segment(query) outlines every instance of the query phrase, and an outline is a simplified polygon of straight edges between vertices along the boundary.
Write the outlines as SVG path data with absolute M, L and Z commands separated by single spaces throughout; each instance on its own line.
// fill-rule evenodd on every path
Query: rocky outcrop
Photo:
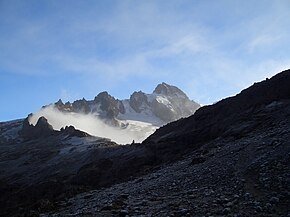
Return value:
M 79 138 L 86 137 L 91 137 L 91 135 L 89 135 L 89 134 L 82 131 L 76 129 L 72 126 L 66 126 L 65 128 L 61 128 L 60 132 L 71 137 L 81 137 Z
M 62 134 L 63 135 L 73 137 L 90 137 L 92 136 L 82 131 L 76 129 L 72 126 L 67 126 L 59 131 L 54 130 L 52 126 L 50 125 L 45 117 L 40 117 L 37 122 L 35 126 L 29 123 L 30 114 L 27 118 L 23 120 L 22 128 L 19 133 L 21 136 L 27 140 L 31 140 L 41 138 L 46 138 L 50 136 L 58 136 Z
M 72 104 L 73 113 L 74 112 L 78 112 L 86 114 L 90 112 L 90 108 L 87 101 L 83 98 L 84 99 L 74 101 Z
M 94 102 L 95 104 L 100 105 L 100 108 L 103 112 L 102 116 L 103 115 L 108 118 L 114 118 L 118 115 L 120 111 L 119 112 L 118 102 L 115 98 L 108 94 L 108 92 L 104 91 L 106 92 L 102 92 L 95 97 Z
M 20 131 L 20 135 L 21 135 L 26 139 L 33 139 L 42 137 L 46 137 L 54 134 L 54 131 L 52 126 L 48 123 L 46 118 L 42 117 L 39 118 L 35 126 L 34 126 L 29 123 L 29 119 L 31 115 L 29 115 L 23 122 L 22 130 Z
M 140 113 L 142 110 L 142 105 L 147 106 L 149 106 L 148 100 L 146 94 L 141 91 L 137 92 L 134 92 L 130 97 L 129 103 L 132 108 L 133 108 L 135 112 Z
M 155 99 L 152 102 L 152 110 L 154 114 L 162 120 L 167 123 L 178 119 L 178 116 L 176 112 L 173 108 L 171 103 L 168 101 L 166 104 L 159 100 Z
M 55 104 L 55 105 L 60 111 L 64 111 L 65 110 L 65 106 L 60 98 Z
M 70 102 L 66 102 L 65 105 L 61 99 L 59 99 L 55 104 L 54 102 L 54 106 L 60 111 L 65 112 L 72 112 L 76 110 L 77 110 L 79 109 L 73 108 L 73 106 Z M 81 111 L 85 109 L 82 108 L 79 108 Z

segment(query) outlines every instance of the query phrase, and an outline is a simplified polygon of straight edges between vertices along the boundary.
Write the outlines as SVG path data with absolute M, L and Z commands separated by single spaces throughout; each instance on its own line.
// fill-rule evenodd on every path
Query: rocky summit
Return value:
M 58 131 L 52 130 L 44 117 L 34 127 L 24 120 L 1 123 L 0 152 L 0 199 L 2 216 L 40 216 L 44 217 L 55 216 L 234 216 L 238 217 L 251 216 L 290 216 L 290 210 L 290 99 L 290 70 L 286 70 L 269 79 L 256 83 L 235 96 L 228 98 L 209 106 L 201 107 L 194 115 L 174 121 L 160 128 L 143 142 L 121 146 L 107 140 L 82 133 L 71 127 Z M 148 100 L 143 93 L 136 92 L 132 98 L 131 108 L 135 107 L 136 111 Z M 162 84 L 153 92 L 169 96 L 177 95 L 182 100 L 183 95 Z
M 44 116 L 56 131 L 63 127 L 72 125 L 77 129 L 84 131 L 94 136 L 103 137 L 108 138 L 120 144 L 128 144 L 132 142 L 141 142 L 150 135 L 158 128 L 170 122 L 192 115 L 201 105 L 189 99 L 185 93 L 176 87 L 163 82 L 157 86 L 151 94 L 147 94 L 141 91 L 135 92 L 127 99 L 122 100 L 116 99 L 107 92 L 101 92 L 92 100 L 83 99 L 74 101 L 73 103 L 68 102 L 63 103 L 61 99 L 55 103 L 45 106 L 39 111 L 31 115 L 29 119 L 29 123 L 35 125 L 40 117 Z M 116 133 L 117 129 L 121 132 Z M 126 138 L 121 135 L 127 135 Z M 102 129 L 98 128 L 103 125 Z
M 183 91 L 176 87 L 163 82 L 156 87 L 152 94 L 143 93 L 142 91 L 134 92 L 129 99 L 122 100 L 116 99 L 107 92 L 101 92 L 92 100 L 88 100 L 83 99 L 74 101 L 73 103 L 67 102 L 65 104 L 60 100 L 54 104 L 56 108 L 63 112 L 90 113 L 97 115 L 108 123 L 113 123 L 117 126 L 121 125 L 122 121 L 127 120 L 139 120 L 151 123 L 158 126 L 161 126 L 165 124 L 179 119 L 183 117 L 187 117 L 193 114 L 200 106 L 197 102 L 190 100 Z

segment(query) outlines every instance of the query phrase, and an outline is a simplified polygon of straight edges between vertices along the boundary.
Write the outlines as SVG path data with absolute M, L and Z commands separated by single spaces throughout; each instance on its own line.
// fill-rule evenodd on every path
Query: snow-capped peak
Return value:
M 192 115 L 200 106 L 197 102 L 191 101 L 183 91 L 176 87 L 163 82 L 163 83 L 157 85 L 152 94 L 147 94 L 141 91 L 135 92 L 127 99 L 122 100 L 116 99 L 107 92 L 101 92 L 92 100 L 84 100 L 86 99 L 77 100 L 72 103 L 67 102 L 65 104 L 60 100 L 53 105 L 60 111 L 66 113 L 69 112 L 73 113 L 90 114 L 101 119 L 106 124 L 126 130 L 138 132 L 138 138 L 134 141 L 141 141 L 144 139 L 156 129 L 161 126 L 178 119 Z

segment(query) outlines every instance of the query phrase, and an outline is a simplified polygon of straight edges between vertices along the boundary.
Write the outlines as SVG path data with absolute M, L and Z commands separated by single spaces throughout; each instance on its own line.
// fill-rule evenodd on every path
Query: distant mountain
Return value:
M 151 94 L 147 94 L 141 91 L 135 92 L 131 95 L 129 99 L 122 100 L 116 99 L 107 92 L 101 92 L 92 100 L 84 100 L 86 99 L 77 100 L 72 103 L 69 102 L 63 103 L 61 99 L 54 105 L 61 111 L 65 112 L 88 113 L 92 113 L 97 115 L 101 118 L 116 125 L 121 124 L 123 120 L 134 120 L 152 123 L 153 125 L 160 126 L 166 123 L 174 121 L 178 119 L 192 115 L 200 106 L 197 102 L 190 100 L 186 94 L 177 87 L 164 83 L 159 84 Z
M 147 94 L 141 91 L 135 92 L 131 95 L 129 99 L 120 100 L 113 97 L 107 92 L 101 92 L 92 100 L 81 99 L 76 101 L 63 103 L 61 99 L 57 102 L 43 107 L 42 111 L 51 107 L 65 114 L 86 114 L 93 118 L 95 117 L 108 126 L 112 126 L 123 130 L 123 134 L 131 134 L 125 139 L 121 139 L 109 136 L 114 134 L 104 135 L 98 131 L 91 128 L 89 129 L 83 126 L 79 126 L 77 122 L 73 124 L 69 122 L 61 123 L 57 123 L 56 116 L 50 113 L 48 114 L 44 112 L 33 114 L 29 120 L 34 126 L 40 117 L 44 116 L 53 127 L 53 128 L 57 130 L 68 125 L 73 125 L 78 129 L 96 136 L 104 137 L 108 137 L 119 143 L 131 143 L 133 139 L 137 142 L 141 142 L 150 135 L 158 128 L 170 122 L 192 115 L 201 106 L 197 103 L 189 99 L 188 96 L 177 87 L 164 83 L 158 84 L 152 94 Z

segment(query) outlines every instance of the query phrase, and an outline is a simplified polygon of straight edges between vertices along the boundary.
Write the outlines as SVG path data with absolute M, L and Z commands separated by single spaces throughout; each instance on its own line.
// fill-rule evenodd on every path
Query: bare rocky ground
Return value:
M 29 125 L 26 119 L 13 122 L 0 123 L 0 216 L 40 216 L 44 217 L 57 216 L 187 216 L 285 216 L 290 217 L 290 74 L 290 70 L 286 70 L 269 79 L 255 84 L 235 96 L 220 101 L 213 105 L 200 108 L 195 114 L 163 126 L 141 143 L 121 146 L 104 139 L 92 137 L 72 127 L 68 127 L 60 131 L 54 131 L 45 118 L 40 118 L 35 126 Z
M 155 169 L 150 173 L 110 187 L 84 193 L 59 203 L 59 210 L 41 215 L 42 217 L 55 216 L 237 216 L 290 216 L 290 108 L 289 101 L 265 106 L 250 119 L 256 121 L 255 128 L 243 135 L 241 130 L 239 136 L 223 136 L 204 144 L 198 149 L 185 155 L 178 161 L 174 163 L 169 163 Z M 240 122 L 240 130 L 246 123 Z

